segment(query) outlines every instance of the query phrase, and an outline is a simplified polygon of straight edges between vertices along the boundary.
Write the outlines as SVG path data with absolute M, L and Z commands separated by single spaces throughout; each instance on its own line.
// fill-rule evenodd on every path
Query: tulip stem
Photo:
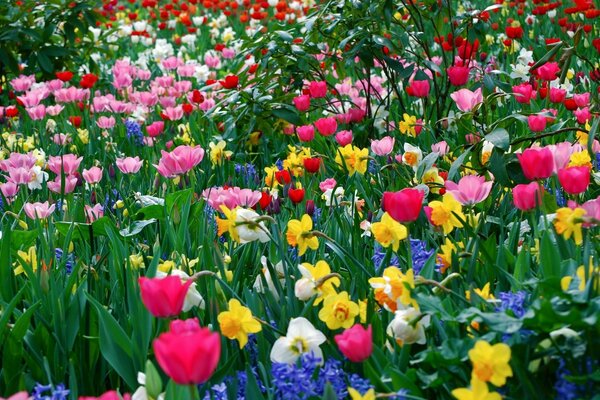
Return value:
M 198 390 L 196 386 L 197 385 L 192 384 L 188 386 L 190 393 L 190 399 L 193 400 L 199 400 Z

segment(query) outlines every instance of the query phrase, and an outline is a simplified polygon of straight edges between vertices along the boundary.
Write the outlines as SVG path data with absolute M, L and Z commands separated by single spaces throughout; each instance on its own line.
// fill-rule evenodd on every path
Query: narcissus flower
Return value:
M 326 261 L 320 260 L 314 266 L 309 263 L 302 263 L 298 267 L 303 277 L 297 281 L 295 285 L 295 294 L 300 300 L 305 301 L 316 295 L 318 295 L 313 304 L 316 305 L 320 304 L 323 298 L 327 297 L 336 293 L 335 287 L 340 286 L 340 279 L 336 276 L 330 276 L 329 279 L 323 280 L 323 278 L 331 274 L 331 270 L 329 265 Z
M 428 315 L 423 316 L 417 309 L 411 307 L 406 309 L 398 310 L 395 312 L 395 316 L 388 326 L 386 331 L 389 336 L 394 338 L 399 345 L 418 343 L 419 344 L 426 344 L 425 329 L 430 323 L 430 316 Z
M 583 217 L 586 213 L 586 210 L 582 208 L 578 208 L 572 209 L 568 207 L 564 207 L 556 210 L 556 217 L 554 220 L 554 225 L 557 233 L 562 235 L 567 240 L 573 235 L 576 245 L 581 245 L 583 241 L 582 230 Z
M 483 340 L 478 340 L 473 349 L 469 350 L 469 358 L 473 366 L 472 378 L 484 382 L 489 382 L 498 387 L 504 386 L 507 377 L 512 377 L 513 373 L 509 363 L 511 356 L 511 349 L 507 344 L 499 343 L 492 346 L 487 342 Z
M 228 159 L 232 156 L 233 152 L 229 150 L 225 150 L 227 142 L 221 140 L 216 143 L 209 143 L 210 153 L 210 160 L 213 165 L 222 165 L 224 159 Z
M 454 197 L 451 193 L 446 193 L 443 197 L 443 201 L 432 201 L 425 209 L 427 215 L 433 225 L 442 227 L 445 234 L 449 234 L 456 227 L 462 227 L 463 225 L 461 221 L 466 219 L 466 218 L 462 211 L 462 206 Z
M 408 235 L 407 228 L 395 220 L 386 212 L 382 217 L 381 221 L 371 224 L 371 231 L 373 234 L 376 241 L 386 248 L 391 245 L 394 251 L 398 250 L 401 241 L 405 239 Z
M 259 321 L 254 318 L 249 308 L 242 306 L 240 302 L 236 299 L 231 299 L 228 304 L 230 310 L 221 312 L 217 317 L 220 327 L 221 333 L 229 339 L 237 339 L 241 350 L 248 342 L 248 335 L 262 331 L 262 327 Z
M 355 146 L 349 144 L 338 149 L 335 160 L 340 167 L 347 170 L 350 176 L 357 172 L 360 174 L 364 174 L 367 170 L 369 155 L 369 149 L 365 148 L 361 149 Z
M 332 330 L 343 328 L 350 328 L 354 323 L 356 317 L 359 313 L 359 308 L 358 304 L 350 300 L 348 293 L 344 291 L 338 294 L 329 296 L 325 298 L 322 308 L 319 312 L 319 319 L 326 323 L 327 327 Z
M 220 236 L 226 232 L 230 235 L 232 239 L 241 244 L 243 244 L 258 240 L 262 243 L 267 243 L 270 239 L 265 223 L 259 220 L 260 216 L 253 210 L 240 207 L 229 209 L 226 205 L 221 205 L 220 209 L 225 218 L 216 217 L 217 227 L 218 227 L 217 234 Z
M 360 394 L 356 389 L 349 387 L 348 390 L 348 394 L 350 395 L 350 399 L 353 400 L 375 400 L 376 398 L 374 389 L 370 389 L 363 395 Z
M 397 266 L 390 266 L 385 269 L 382 276 L 369 279 L 369 284 L 374 290 L 375 298 L 378 303 L 392 311 L 396 311 L 399 307 L 404 308 L 407 306 L 411 306 L 418 310 L 418 304 L 411 296 L 411 291 L 415 288 L 414 275 L 413 269 L 409 269 L 405 275 Z
M 292 364 L 296 362 L 301 355 L 312 353 L 314 357 L 323 359 L 323 353 L 319 346 L 326 341 L 325 335 L 314 327 L 306 318 L 301 317 L 291 319 L 286 336 L 278 338 L 273 345 L 270 356 L 272 362 Z
M 471 379 L 471 389 L 465 388 L 460 388 L 452 390 L 452 395 L 459 400 L 500 400 L 502 399 L 501 395 L 495 392 L 490 392 L 486 383 L 481 381 L 477 379 Z
M 287 225 L 288 229 L 286 235 L 287 241 L 290 246 L 294 247 L 298 246 L 299 256 L 303 256 L 308 248 L 315 250 L 317 249 L 319 245 L 317 237 L 312 233 L 313 223 L 311 218 L 308 214 L 304 214 L 300 220 L 294 219 L 290 220 Z

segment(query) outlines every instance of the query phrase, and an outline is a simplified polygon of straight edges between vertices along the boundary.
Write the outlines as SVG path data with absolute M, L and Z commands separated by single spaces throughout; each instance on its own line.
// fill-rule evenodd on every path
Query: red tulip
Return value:
M 513 201 L 516 208 L 523 211 L 528 211 L 533 209 L 540 205 L 542 201 L 542 197 L 543 189 L 538 182 L 532 182 L 528 184 L 520 184 L 515 186 L 512 191 L 513 195 Z
M 384 192 L 383 197 L 383 208 L 392 218 L 399 222 L 403 223 L 415 221 L 418 217 L 421 210 L 424 197 L 424 193 L 418 189 L 406 188 L 396 192 Z
M 430 89 L 430 85 L 428 80 L 414 80 L 406 90 L 407 94 L 411 96 L 422 98 L 427 97 L 429 94 Z
M 303 161 L 304 166 L 305 170 L 309 173 L 315 173 L 319 171 L 321 163 L 321 158 L 317 157 L 313 157 L 311 158 L 305 158 Z
M 208 328 L 201 327 L 197 319 L 192 319 L 171 321 L 169 331 L 161 334 L 153 343 L 153 347 L 158 363 L 165 373 L 175 382 L 182 385 L 199 384 L 206 382 L 214 372 L 219 362 L 221 349 L 221 342 L 219 334 L 211 332 Z
M 554 164 L 552 152 L 546 148 L 535 149 L 529 148 L 524 151 L 520 154 L 516 154 L 521 165 L 525 177 L 530 180 L 545 179 L 549 177 L 553 174 Z
M 469 67 L 461 66 L 449 66 L 446 71 L 450 82 L 453 86 L 460 86 L 464 85 L 468 82 L 470 69 Z
M 590 168 L 586 166 L 572 166 L 574 167 L 563 168 L 558 171 L 558 178 L 565 192 L 572 195 L 583 193 L 587 190 L 590 182 Z
M 168 317 L 175 316 L 181 313 L 186 295 L 189 287 L 194 281 L 188 280 L 183 284 L 180 277 L 174 276 L 168 276 L 164 278 L 152 278 L 140 277 L 139 282 L 142 300 L 147 309 L 156 317 Z
M 223 80 L 219 81 L 220 84 L 226 89 L 233 89 L 237 87 L 239 83 L 239 79 L 237 76 L 233 75 L 229 75 Z
M 372 335 L 372 328 L 369 324 L 367 330 L 359 324 L 355 324 L 354 326 L 335 336 L 335 341 L 340 351 L 352 362 L 361 362 L 367 359 L 371 355 L 373 346 Z
M 71 80 L 73 76 L 73 73 L 69 71 L 64 71 L 62 72 L 56 72 L 56 74 L 55 74 L 58 79 L 64 82 L 67 82 Z
M 291 188 L 288 191 L 288 196 L 293 203 L 296 204 L 301 203 L 304 198 L 305 194 L 305 190 L 302 188 L 297 189 Z

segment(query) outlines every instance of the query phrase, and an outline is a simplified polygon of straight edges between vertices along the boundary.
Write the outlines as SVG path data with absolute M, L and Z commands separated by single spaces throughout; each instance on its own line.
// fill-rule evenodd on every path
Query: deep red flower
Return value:
M 301 203 L 304 198 L 305 194 L 305 190 L 303 188 L 299 188 L 295 189 L 291 187 L 288 191 L 288 196 L 293 203 L 296 204 Z
M 95 84 L 97 82 L 98 78 L 95 74 L 90 73 L 83 76 L 80 81 L 80 86 L 87 89 L 92 88 Z
M 319 171 L 321 164 L 321 158 L 317 157 L 313 157 L 311 158 L 305 158 L 303 161 L 304 166 L 305 170 L 309 173 L 315 173 Z
M 64 71 L 60 72 L 56 72 L 56 74 L 55 74 L 57 78 L 58 79 L 64 82 L 66 82 L 70 81 L 73 77 L 73 73 L 69 71 Z

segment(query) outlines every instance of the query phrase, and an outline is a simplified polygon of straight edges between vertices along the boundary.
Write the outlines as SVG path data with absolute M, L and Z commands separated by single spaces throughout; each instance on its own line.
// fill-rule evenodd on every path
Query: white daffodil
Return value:
M 31 176 L 31 180 L 28 184 L 28 188 L 31 190 L 38 190 L 42 189 L 42 185 L 48 178 L 48 173 L 42 170 L 40 166 L 36 165 L 30 169 Z
M 273 295 L 276 300 L 279 300 L 279 295 L 277 291 L 271 275 L 270 271 L 267 267 L 267 260 L 265 256 L 261 256 L 262 272 L 263 277 L 259 274 L 256 278 L 253 287 L 254 290 L 259 293 L 265 293 L 265 286 L 263 282 L 266 282 L 268 289 Z M 283 286 L 285 282 L 285 273 L 283 264 L 281 261 L 274 265 L 274 269 L 278 277 L 280 282 Z
M 305 317 L 291 319 L 287 332 L 287 336 L 278 338 L 273 346 L 270 357 L 272 362 L 291 364 L 295 363 L 301 355 L 313 353 L 314 356 L 323 359 L 323 355 L 319 346 L 326 341 L 325 335 L 314 327 Z
M 394 319 L 390 323 L 387 328 L 387 334 L 395 339 L 400 345 L 413 343 L 426 344 L 425 327 L 429 326 L 430 318 L 428 315 L 423 317 L 415 323 L 411 323 L 416 319 L 421 318 L 421 313 L 416 308 L 411 307 L 406 309 L 396 311 Z
M 263 222 L 256 223 L 256 221 L 261 216 L 251 209 L 239 208 L 236 211 L 236 227 L 239 237 L 241 243 L 247 243 L 258 240 L 262 243 L 268 242 L 270 239 L 267 229 Z

